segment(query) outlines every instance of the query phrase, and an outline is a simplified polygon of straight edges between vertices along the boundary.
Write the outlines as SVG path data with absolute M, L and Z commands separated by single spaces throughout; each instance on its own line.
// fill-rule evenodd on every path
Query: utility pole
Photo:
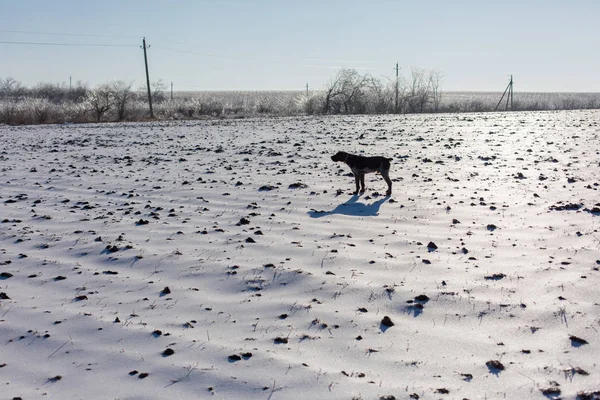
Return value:
M 306 92 L 308 98 L 309 92 L 309 85 L 310 84 L 306 83 Z
M 508 93 L 505 106 L 505 111 L 508 110 L 508 107 L 511 94 L 512 78 L 512 74 L 511 77 L 510 81 L 508 85 Z
M 173 100 L 173 83 L 171 80 L 171 103 Z
M 150 47 L 146 45 L 145 36 L 143 39 L 143 43 L 142 47 L 144 51 L 144 55 L 145 67 L 146 74 L 147 88 L 149 105 L 150 115 L 151 118 L 154 118 L 152 105 L 152 101 L 150 83 L 148 68 L 147 55 L 146 49 Z
M 508 110 L 509 99 L 510 101 L 510 106 L 511 110 L 515 110 L 513 108 L 513 75 L 510 75 L 510 80 L 501 98 L 496 106 L 494 111 L 496 111 L 500 105 L 505 95 L 507 95 L 505 107 L 505 111 Z M 507 94 L 508 91 L 508 96 Z
M 510 102 L 511 110 L 515 110 L 513 108 L 513 93 L 514 95 L 513 88 L 513 77 L 511 73 L 510 88 Z
M 396 75 L 395 94 L 395 113 L 398 113 L 399 93 L 399 86 L 398 88 L 399 82 L 399 66 L 397 61 L 396 66 Z
M 69 92 L 71 91 L 72 87 L 72 78 L 73 77 L 69 76 Z

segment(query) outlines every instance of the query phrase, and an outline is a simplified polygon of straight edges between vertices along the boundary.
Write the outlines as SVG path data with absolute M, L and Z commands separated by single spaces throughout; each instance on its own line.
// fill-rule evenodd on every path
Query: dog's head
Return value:
M 338 162 L 342 162 L 346 160 L 348 155 L 346 152 L 341 151 L 337 153 L 331 157 L 332 161 Z

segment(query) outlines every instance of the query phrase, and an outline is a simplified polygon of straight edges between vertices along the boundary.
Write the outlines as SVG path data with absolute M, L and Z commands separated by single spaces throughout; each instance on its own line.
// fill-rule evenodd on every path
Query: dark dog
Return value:
M 388 189 L 385 195 L 390 196 L 392 191 L 392 183 L 389 177 L 390 162 L 393 158 L 379 157 L 367 157 L 349 154 L 345 152 L 339 152 L 330 158 L 336 162 L 344 162 L 350 167 L 355 178 L 356 186 L 355 194 L 361 193 L 365 192 L 364 176 L 366 173 L 379 172 L 388 185 Z

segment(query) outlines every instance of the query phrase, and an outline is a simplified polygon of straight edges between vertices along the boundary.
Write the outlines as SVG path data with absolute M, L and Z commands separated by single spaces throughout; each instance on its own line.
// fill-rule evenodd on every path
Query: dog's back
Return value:
M 389 177 L 389 172 L 391 164 L 392 158 L 389 158 L 380 156 L 368 157 L 350 154 L 345 152 L 339 152 L 331 157 L 332 161 L 343 162 L 347 164 L 351 169 L 355 177 L 356 185 L 356 193 L 358 193 L 360 188 L 361 193 L 365 191 L 364 176 L 366 173 L 379 172 L 382 176 L 388 185 L 387 196 L 391 195 L 392 183 Z
M 360 171 L 365 173 L 378 171 L 385 170 L 389 171 L 390 167 L 390 161 L 393 159 L 379 156 L 372 157 L 368 157 L 353 155 L 349 154 L 346 162 L 352 169 L 356 169 Z

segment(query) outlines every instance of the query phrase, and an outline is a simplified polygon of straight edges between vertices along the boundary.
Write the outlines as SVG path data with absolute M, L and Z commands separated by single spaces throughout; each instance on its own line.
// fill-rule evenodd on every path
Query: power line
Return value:
M 36 35 L 46 35 L 65 36 L 88 37 L 101 37 L 110 38 L 108 37 L 117 38 L 139 38 L 139 36 L 121 35 L 111 35 L 91 34 L 69 33 L 44 32 L 29 31 L 15 30 L 4 30 L 0 29 L 0 32 L 9 33 L 31 34 Z
M 87 34 L 75 33 L 44 32 L 19 30 L 8 30 L 0 29 L 0 32 L 7 33 L 13 33 L 39 35 L 72 36 L 70 37 L 91 37 L 114 38 L 138 38 L 138 36 L 120 35 Z M 190 50 L 156 47 L 163 50 L 206 57 L 243 61 L 264 62 L 265 60 L 248 57 L 238 56 L 231 56 L 220 54 L 200 52 Z M 51 46 L 69 46 L 92 47 L 131 47 L 136 45 L 95 44 L 58 43 L 46 42 L 3 41 L 0 41 L 0 44 L 5 44 Z M 374 63 L 371 61 L 351 61 L 331 60 L 315 58 L 300 58 L 297 60 L 310 61 L 317 61 L 339 63 L 366 64 Z M 314 65 L 298 65 L 302 67 L 313 68 L 338 69 L 341 66 Z M 270 61 L 271 64 L 296 65 L 299 63 L 293 62 Z M 161 42 L 179 45 L 187 46 L 187 43 L 178 42 L 166 40 L 158 40 Z M 369 70 L 374 68 L 364 67 L 353 67 L 354 69 Z
M 262 63 L 267 63 L 273 65 L 287 65 L 285 66 L 293 65 L 308 68 L 340 69 L 344 67 L 340 66 L 322 65 L 302 64 L 298 64 L 297 62 L 291 61 L 286 62 L 284 61 L 268 60 L 260 58 L 253 58 L 236 56 L 232 56 L 210 53 L 205 53 L 188 50 L 160 47 L 155 47 L 155 49 L 199 56 L 231 60 L 255 62 Z M 353 66 L 348 68 L 359 70 L 371 70 L 374 68 Z M 337 62 L 335 61 L 329 60 L 332 62 Z M 301 57 L 300 60 L 304 60 Z
M 108 44 L 93 44 L 63 43 L 41 42 L 31 42 L 9 41 L 0 41 L 1 44 L 7 44 L 30 45 L 36 45 L 59 46 L 68 46 L 91 47 L 137 47 L 137 45 L 130 45 Z
M 328 62 L 339 63 L 360 64 L 373 64 L 376 62 L 374 61 L 361 61 L 341 60 L 328 59 L 314 58 L 298 58 L 301 60 L 311 61 Z
M 175 52 L 187 54 L 191 54 L 205 57 L 209 57 L 225 59 L 234 60 L 242 60 L 253 61 L 253 59 L 240 57 L 235 57 L 229 56 L 210 53 L 204 53 L 187 50 L 182 50 L 178 49 L 168 48 L 158 46 L 155 46 L 155 50 L 156 49 Z
M 212 53 L 208 53 L 198 52 L 191 50 L 182 49 L 166 48 L 164 47 L 161 49 L 176 52 L 193 54 L 203 56 L 210 57 L 227 59 L 246 60 L 251 60 L 256 61 L 256 58 L 244 57 L 234 57 L 220 54 Z M 300 57 L 296 60 L 307 61 L 312 61 L 332 63 L 351 64 L 373 64 L 377 62 L 373 61 L 364 61 L 344 60 L 328 59 L 308 57 Z M 188 43 L 179 42 L 161 39 L 153 41 L 155 42 L 172 44 L 189 48 L 190 44 Z

